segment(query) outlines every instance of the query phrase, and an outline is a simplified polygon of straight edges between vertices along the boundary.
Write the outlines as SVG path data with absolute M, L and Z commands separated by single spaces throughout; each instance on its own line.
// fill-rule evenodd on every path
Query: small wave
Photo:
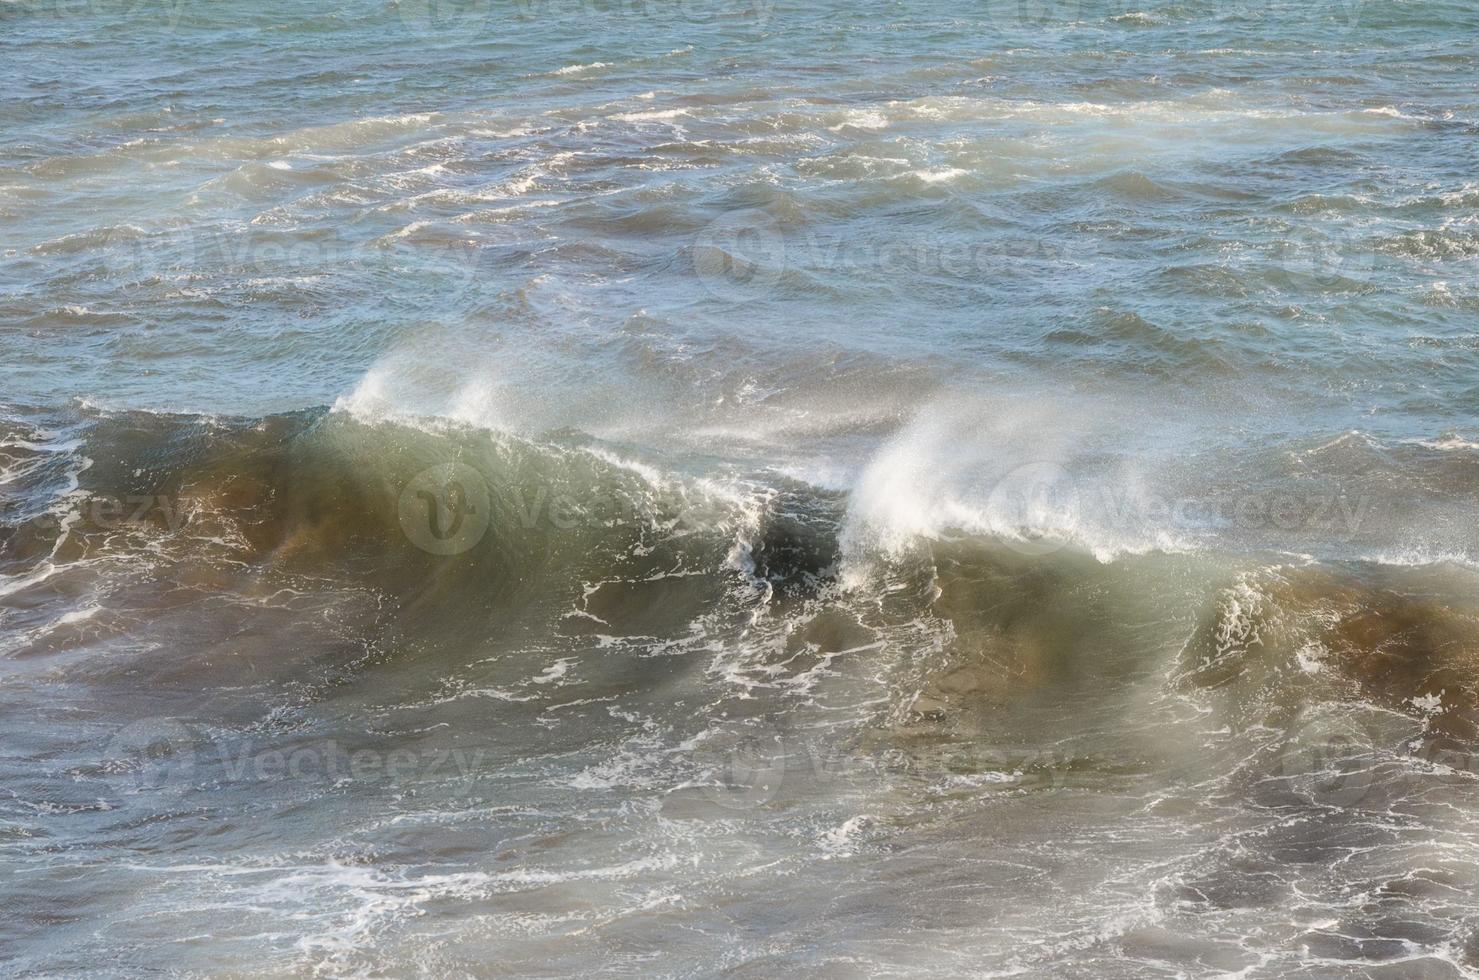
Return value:
M 827 126 L 830 131 L 838 132 L 848 128 L 868 130 L 877 130 L 887 128 L 891 122 L 884 113 L 877 110 L 850 110 L 837 124 Z
M 1479 442 L 1470 439 L 1457 432 L 1450 431 L 1442 434 L 1435 438 L 1425 439 L 1409 439 L 1404 441 L 1409 444 L 1416 445 L 1442 452 L 1463 452 L 1479 450 Z
M 617 121 L 630 122 L 664 121 L 678 118 L 689 115 L 689 110 L 682 108 L 672 108 L 631 112 L 615 114 L 609 118 Z
M 1467 552 L 1426 547 L 1409 547 L 1411 548 L 1387 550 L 1364 556 L 1364 560 L 1377 565 L 1412 568 L 1436 567 L 1445 565 L 1479 570 L 1479 559 Z
M 968 173 L 963 169 L 951 167 L 941 167 L 911 172 L 913 176 L 926 184 L 947 183 Z
M 1289 676 L 1308 676 L 1324 686 L 1318 696 L 1329 701 L 1349 697 L 1353 687 L 1375 703 L 1410 712 L 1415 704 L 1431 704 L 1435 696 L 1451 709 L 1438 718 L 1429 710 L 1421 713 L 1424 726 L 1469 737 L 1479 733 L 1479 686 L 1472 678 L 1479 651 L 1475 643 L 1479 613 L 1466 593 L 1469 582 L 1447 583 L 1417 566 L 1400 563 L 1424 577 L 1409 580 L 1388 574 L 1378 567 L 1271 566 L 1242 574 L 1218 593 L 1183 651 L 1183 680 L 1201 689 L 1227 689 L 1230 707 L 1245 724 L 1276 724 L 1297 712 L 1311 693 L 1284 680 Z
M 611 63 L 598 61 L 586 64 L 574 64 L 563 67 L 552 72 L 553 75 L 564 76 L 583 74 L 604 68 L 611 67 Z

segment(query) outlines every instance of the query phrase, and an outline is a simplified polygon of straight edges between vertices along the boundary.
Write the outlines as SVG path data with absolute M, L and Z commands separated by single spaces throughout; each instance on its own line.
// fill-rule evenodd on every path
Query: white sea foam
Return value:
M 967 174 L 965 170 L 953 167 L 941 167 L 916 171 L 912 174 L 924 183 L 931 184 L 948 182 Z
M 877 130 L 887 128 L 890 123 L 889 118 L 880 110 L 853 110 L 846 113 L 841 121 L 827 128 L 833 131 L 841 131 L 848 128 L 871 130 Z
M 611 63 L 607 62 L 596 61 L 588 64 L 573 64 L 555 70 L 552 74 L 556 75 L 565 76 L 582 74 L 604 68 L 611 67 Z
M 1456 433 L 1446 433 L 1434 439 L 1418 439 L 1410 441 L 1426 448 L 1447 452 L 1453 452 L 1479 450 L 1479 442 L 1464 437 Z
M 609 117 L 614 120 L 628 122 L 663 121 L 682 117 L 688 114 L 688 110 L 681 108 L 674 108 L 621 113 Z
M 1383 565 L 1402 567 L 1418 567 L 1444 565 L 1451 565 L 1470 568 L 1479 568 L 1479 558 L 1469 552 L 1441 547 L 1413 545 L 1382 550 L 1365 556 L 1364 560 Z

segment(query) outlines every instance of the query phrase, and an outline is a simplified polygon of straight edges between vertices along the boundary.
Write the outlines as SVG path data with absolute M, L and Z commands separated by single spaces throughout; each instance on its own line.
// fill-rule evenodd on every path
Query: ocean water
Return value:
M 0 973 L 9 976 L 1476 977 L 1479 962 L 1479 7 L 1445 0 L 860 0 L 347 0 L 4 0 L 0 14 Z

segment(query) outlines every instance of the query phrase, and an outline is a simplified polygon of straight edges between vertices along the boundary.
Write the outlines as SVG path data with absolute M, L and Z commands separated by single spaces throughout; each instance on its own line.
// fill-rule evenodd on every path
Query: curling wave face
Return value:
M 909 908 L 921 872 L 956 886 L 916 916 L 955 920 L 946 952 L 862 936 L 817 951 L 945 969 L 961 955 L 1032 973 L 1068 957 L 1104 969 L 1181 943 L 1230 968 L 1256 951 L 1272 966 L 1363 961 L 1403 949 L 1438 968 L 1471 969 L 1467 807 L 1474 804 L 1476 573 L 1464 564 L 1320 560 L 1259 550 L 1256 535 L 1105 553 L 1072 538 L 1088 521 L 1061 489 L 1030 508 L 944 496 L 957 464 L 919 496 L 884 508 L 878 473 L 898 470 L 899 441 L 884 445 L 850 492 L 732 465 L 682 466 L 570 431 L 531 439 L 444 421 L 368 423 L 343 410 L 233 419 L 82 409 L 10 424 L 3 444 L 13 507 L 3 529 L 7 716 L 31 719 L 4 765 L 15 901 L 77 909 L 68 946 L 13 936 L 24 961 L 67 970 L 106 955 L 143 909 L 174 931 L 212 930 L 209 968 L 260 969 L 266 929 L 271 972 L 388 970 L 414 944 L 428 966 L 477 964 L 496 943 L 507 971 L 609 962 L 614 927 L 703 929 L 750 914 L 725 895 L 827 909 L 844 892 L 865 908 Z M 743 933 L 722 944 L 674 942 L 667 953 L 700 972 L 754 953 Z M 1437 457 L 1390 470 L 1431 487 L 1455 450 L 1418 448 Z M 447 940 L 447 919 L 473 907 L 486 925 Z M 801 926 L 779 929 L 773 942 L 801 942 Z M 1014 513 L 1039 523 L 987 525 Z M 1117 922 L 1107 937 L 1081 923 Z M 1353 906 L 1354 882 L 1374 896 Z
M 0 358 L 0 902 L 0 959 L 22 973 L 151 972 L 240 975 L 685 975 L 1478 976 L 1479 434 L 1475 430 L 1475 10 L 1452 3 L 905 5 L 354 3 L 327 11 L 284 0 L 210 6 L 0 4 L 0 45 L 16 67 L 0 164 Z

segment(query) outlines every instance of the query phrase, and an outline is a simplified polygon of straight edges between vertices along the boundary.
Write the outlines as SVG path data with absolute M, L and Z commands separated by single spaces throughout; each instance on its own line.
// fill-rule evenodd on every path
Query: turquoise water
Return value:
M 375 3 L 12 0 L 0 5 L 0 361 L 0 896 L 0 970 L 21 975 L 565 975 L 1471 976 L 1479 973 L 1472 747 L 1479 732 L 1479 222 L 1479 9 L 1443 2 L 772 2 L 768 0 L 409 0 Z

